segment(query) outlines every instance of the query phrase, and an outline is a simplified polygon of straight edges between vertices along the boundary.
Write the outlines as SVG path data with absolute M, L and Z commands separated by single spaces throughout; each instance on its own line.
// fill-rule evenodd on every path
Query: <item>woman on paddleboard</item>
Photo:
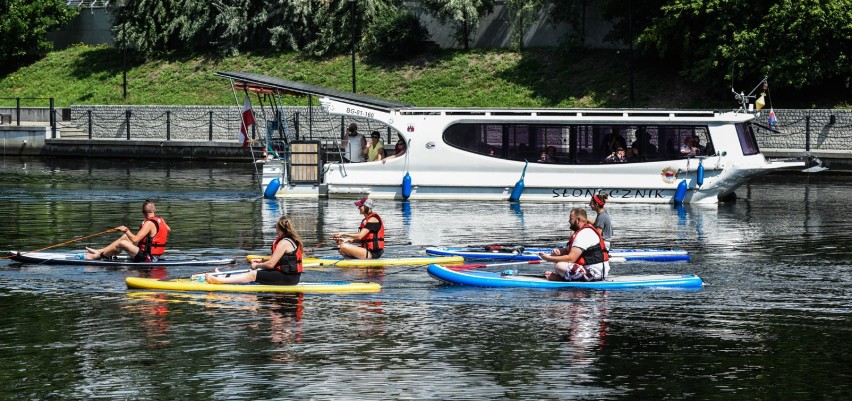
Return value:
M 332 238 L 336 240 L 338 245 L 340 254 L 347 258 L 366 259 L 377 259 L 382 256 L 385 242 L 384 229 L 383 222 L 380 216 L 373 211 L 375 204 L 371 199 L 365 197 L 354 203 L 359 208 L 359 212 L 364 216 L 357 234 L 339 233 L 332 234 Z M 355 245 L 351 241 L 359 241 L 359 245 Z
M 604 208 L 609 195 L 605 194 L 595 194 L 590 201 L 589 206 L 597 215 L 596 219 L 592 221 L 595 228 L 603 238 L 605 242 L 607 250 L 611 250 L 611 240 L 613 233 L 612 223 L 609 215 Z
M 248 272 L 240 273 L 220 273 L 217 268 L 214 273 L 205 273 L 205 280 L 209 283 L 223 284 L 256 282 L 269 285 L 295 285 L 299 283 L 303 268 L 302 264 L 303 246 L 301 238 L 295 229 L 291 220 L 287 216 L 283 216 L 278 219 L 276 226 L 277 237 L 272 246 L 272 254 L 268 260 L 256 259 L 251 262 L 251 268 Z

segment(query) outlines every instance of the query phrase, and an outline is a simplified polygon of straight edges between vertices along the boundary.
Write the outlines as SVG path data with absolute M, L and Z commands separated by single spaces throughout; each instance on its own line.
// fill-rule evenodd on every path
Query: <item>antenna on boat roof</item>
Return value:
M 764 77 L 747 95 L 742 91 L 738 93 L 736 91 L 733 87 L 733 75 L 731 89 L 737 102 L 740 106 L 737 112 L 744 112 L 748 111 L 751 112 L 753 105 L 750 100 L 756 99 L 757 108 L 758 112 L 764 105 L 762 100 L 765 95 L 765 93 L 768 89 L 768 77 Z M 755 93 L 759 87 L 763 90 L 759 99 Z

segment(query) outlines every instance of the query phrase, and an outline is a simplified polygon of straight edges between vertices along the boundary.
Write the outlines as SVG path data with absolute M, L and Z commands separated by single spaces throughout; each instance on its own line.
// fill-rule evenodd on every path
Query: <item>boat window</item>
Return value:
M 755 136 L 751 125 L 747 123 L 742 123 L 736 125 L 737 132 L 743 155 L 747 156 L 750 155 L 758 154 L 759 150 Z
M 670 160 L 713 153 L 706 126 L 676 125 L 567 124 L 563 125 L 543 124 L 520 124 L 516 123 L 496 124 L 460 123 L 448 127 L 444 134 L 444 141 L 451 146 L 473 153 L 510 160 L 562 164 L 597 164 L 614 162 L 612 156 L 620 148 L 624 150 L 624 162 L 642 162 Z M 685 151 L 685 145 L 696 144 L 696 150 Z

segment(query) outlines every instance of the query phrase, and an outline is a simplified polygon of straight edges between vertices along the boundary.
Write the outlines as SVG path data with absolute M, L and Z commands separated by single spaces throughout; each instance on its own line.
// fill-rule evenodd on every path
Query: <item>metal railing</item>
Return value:
M 15 116 L 14 120 L 17 126 L 21 126 L 22 116 L 22 111 L 28 111 L 33 108 L 22 107 L 22 101 L 38 101 L 34 104 L 44 104 L 43 101 L 47 101 L 48 105 L 48 121 L 51 128 L 51 137 L 56 139 L 57 127 L 57 119 L 55 105 L 55 99 L 52 97 L 47 98 L 33 97 L 0 97 L 0 105 L 5 101 L 14 100 L 15 104 L 14 107 L 8 107 L 14 111 L 14 114 L 10 113 L 0 113 L 0 124 L 11 124 L 13 115 Z M 38 118 L 33 118 L 26 121 L 42 121 Z M 5 107 L 0 106 L 0 109 L 4 109 Z

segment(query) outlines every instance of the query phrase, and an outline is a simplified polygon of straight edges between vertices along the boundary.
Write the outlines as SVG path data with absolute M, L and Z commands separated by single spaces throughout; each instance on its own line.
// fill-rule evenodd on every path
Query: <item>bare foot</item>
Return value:
M 101 253 L 100 253 L 96 250 L 87 247 L 86 249 L 89 252 L 83 255 L 85 259 L 90 260 L 96 260 L 101 259 Z
M 544 275 L 547 280 L 552 281 L 565 281 L 563 277 L 556 273 L 551 271 L 546 271 Z

